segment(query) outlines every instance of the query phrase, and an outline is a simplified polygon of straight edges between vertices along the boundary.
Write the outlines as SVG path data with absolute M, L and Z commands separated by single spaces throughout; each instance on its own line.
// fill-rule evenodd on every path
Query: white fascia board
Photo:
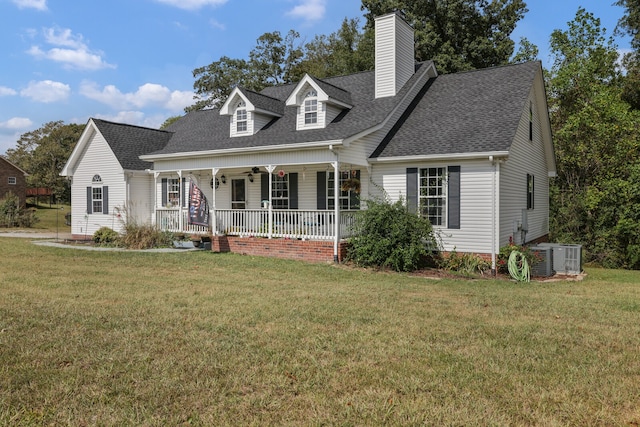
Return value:
M 399 156 L 397 157 L 371 158 L 368 160 L 372 163 L 411 162 L 421 161 L 450 160 L 467 160 L 488 159 L 491 157 L 496 160 L 499 159 L 506 159 L 509 155 L 509 151 L 497 151 L 493 152 L 463 153 L 442 154 L 426 155 Z
M 97 127 L 91 118 L 90 118 L 72 152 L 59 175 L 62 176 L 71 176 L 74 174 L 70 171 L 77 161 L 80 154 L 84 149 L 90 138 L 91 132 L 100 133 Z
M 274 113 L 276 112 L 260 109 L 255 108 L 252 110 L 247 109 L 250 111 L 257 113 L 274 117 L 278 117 L 279 118 L 284 116 L 282 114 Z
M 394 108 L 382 122 L 372 127 L 350 137 L 345 139 L 345 145 L 348 146 L 353 141 L 361 138 L 383 128 L 400 107 L 406 99 L 408 97 L 413 93 L 419 83 L 426 84 L 426 81 L 422 82 L 425 75 L 429 78 L 433 78 L 437 76 L 437 72 L 433 63 L 430 63 L 429 66 L 424 67 L 425 69 L 421 71 L 421 75 L 407 92 L 402 100 L 398 102 Z M 412 96 L 416 97 L 417 93 Z
M 231 106 L 236 97 L 237 96 L 241 98 L 246 104 L 247 111 L 255 111 L 255 107 L 246 97 L 238 87 L 235 87 L 223 105 L 220 109 L 220 115 L 231 115 L 234 113 L 230 110 L 234 110 Z
M 353 106 L 349 104 L 339 101 L 333 98 L 328 98 L 327 103 L 334 105 L 335 105 L 344 109 L 349 109 L 353 108 Z
M 295 106 L 299 105 L 298 100 L 298 94 L 307 83 L 314 88 L 318 95 L 318 100 L 326 102 L 329 98 L 327 94 L 323 91 L 321 89 L 307 73 L 300 81 L 287 99 L 285 103 L 286 106 Z
M 271 151 L 287 151 L 303 149 L 309 149 L 327 147 L 334 145 L 339 146 L 343 144 L 344 140 L 326 140 L 319 141 L 291 144 L 273 145 L 261 147 L 248 147 L 232 149 L 214 150 L 190 152 L 139 156 L 140 160 L 149 161 L 174 159 L 194 157 L 217 156 L 244 154 L 261 153 Z

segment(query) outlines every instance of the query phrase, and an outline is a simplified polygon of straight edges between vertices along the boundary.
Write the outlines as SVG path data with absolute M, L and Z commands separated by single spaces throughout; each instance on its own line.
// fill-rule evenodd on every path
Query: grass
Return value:
M 640 411 L 640 272 L 590 269 L 586 281 L 520 284 L 496 280 L 432 280 L 419 277 L 229 254 L 201 252 L 167 253 L 99 252 L 41 247 L 21 239 L 0 238 L 0 425 L 347 425 L 639 425 Z
M 31 228 L 25 228 L 24 230 L 43 232 L 43 231 L 54 232 L 57 230 L 61 233 L 69 233 L 71 228 L 70 226 L 65 225 L 65 216 L 70 210 L 70 205 L 50 205 L 42 202 L 37 205 L 29 205 L 30 209 L 32 207 L 36 207 L 36 216 L 38 220 Z M 13 230 L 11 229 L 4 229 L 0 228 L 0 231 L 5 230 Z

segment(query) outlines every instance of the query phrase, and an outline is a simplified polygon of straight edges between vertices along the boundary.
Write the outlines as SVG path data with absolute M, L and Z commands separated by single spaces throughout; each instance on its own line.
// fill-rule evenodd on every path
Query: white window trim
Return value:
M 352 195 L 354 190 L 341 191 L 341 189 L 344 182 L 349 179 L 355 177 L 357 170 L 353 170 L 349 171 L 340 171 L 340 180 L 339 184 L 340 194 L 338 198 L 340 205 L 340 211 L 360 210 L 360 206 L 359 201 L 357 206 L 352 206 L 351 203 Z M 334 178 L 333 180 L 334 171 L 327 172 L 327 209 L 331 210 L 335 209 L 334 184 Z
M 167 192 L 166 196 L 167 204 L 172 207 L 178 207 L 181 205 L 180 200 L 180 178 L 167 178 L 167 186 L 166 190 Z
M 282 177 L 274 174 L 271 186 L 272 198 L 272 205 L 274 209 L 289 209 L 290 203 L 290 195 L 289 174 L 286 174 Z
M 432 226 L 440 228 L 447 228 L 447 219 L 448 199 L 447 188 L 448 180 L 447 167 L 427 167 L 418 169 L 418 207 L 420 214 L 430 220 Z M 437 215 L 429 215 L 429 208 L 441 211 Z M 437 201 L 441 201 L 441 205 L 431 205 L 430 201 Z M 437 172 L 434 176 L 429 174 L 433 171 Z M 431 185 L 433 179 L 436 180 L 435 185 Z M 423 171 L 426 171 L 426 176 L 423 176 Z M 434 192 L 437 194 L 428 194 Z M 426 201 L 427 205 L 423 206 Z
M 92 213 L 104 213 L 104 197 L 103 186 L 99 185 L 93 185 L 92 188 Z M 96 190 L 99 190 L 99 197 L 96 198 L 97 194 Z M 99 202 L 99 209 L 96 207 Z
M 8 185 L 17 185 L 17 178 L 12 176 L 9 176 L 8 179 Z

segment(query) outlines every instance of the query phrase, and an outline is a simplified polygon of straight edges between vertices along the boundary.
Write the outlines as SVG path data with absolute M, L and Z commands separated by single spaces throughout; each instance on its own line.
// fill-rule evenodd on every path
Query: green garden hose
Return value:
M 521 252 L 517 251 L 512 251 L 509 257 L 508 262 L 508 270 L 512 278 L 519 282 L 530 282 L 530 267 L 525 257 Z

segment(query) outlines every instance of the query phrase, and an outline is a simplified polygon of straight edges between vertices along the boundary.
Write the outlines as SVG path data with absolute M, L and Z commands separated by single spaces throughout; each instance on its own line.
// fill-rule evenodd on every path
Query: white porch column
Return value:
M 268 172 L 268 198 L 269 202 L 268 207 L 268 238 L 271 239 L 273 231 L 273 220 L 272 197 L 272 175 L 274 170 L 276 169 L 277 165 L 266 165 L 266 169 Z
M 211 173 L 212 171 L 212 181 L 213 185 L 211 185 L 212 193 L 212 205 L 211 209 L 212 233 L 213 235 L 217 235 L 217 224 L 216 201 L 216 185 L 215 187 L 216 176 L 220 168 L 212 168 Z
M 178 170 L 179 192 L 179 229 L 181 232 L 184 231 L 183 216 L 183 206 L 182 206 L 184 198 L 184 185 L 182 181 L 182 170 Z
M 157 225 L 157 207 L 158 209 L 157 202 L 157 183 L 159 175 L 160 175 L 159 172 L 154 172 L 154 176 L 153 195 L 153 203 L 152 218 L 152 222 L 156 227 Z
M 339 252 L 340 230 L 340 205 L 339 201 L 340 191 L 340 185 L 339 162 L 335 160 L 332 164 L 334 171 L 334 216 L 335 214 L 334 223 L 334 262 L 338 263 L 339 259 Z

